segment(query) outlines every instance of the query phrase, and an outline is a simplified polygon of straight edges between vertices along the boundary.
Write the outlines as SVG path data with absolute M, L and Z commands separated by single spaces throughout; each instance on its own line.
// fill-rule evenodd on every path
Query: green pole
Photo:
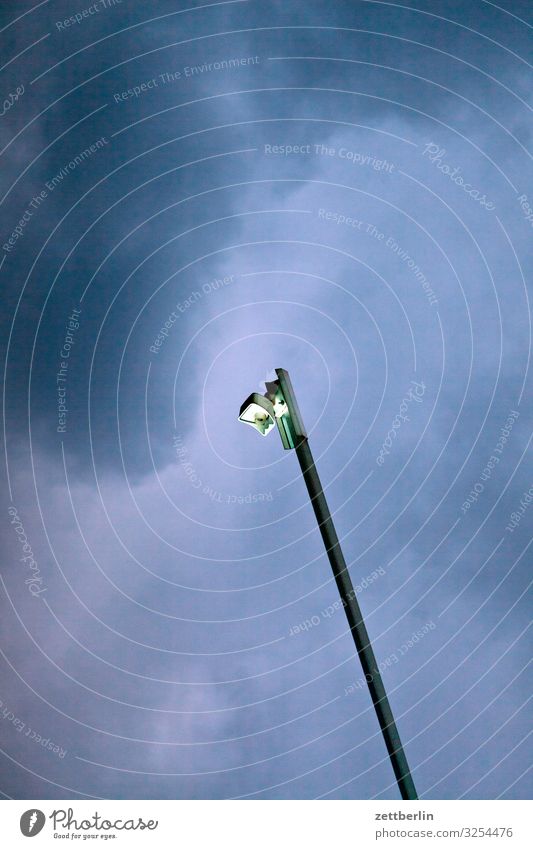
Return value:
M 395 776 L 403 799 L 414 800 L 418 798 L 390 705 L 348 570 L 335 529 L 311 451 L 288 373 L 282 369 L 275 369 L 278 376 L 277 383 L 288 409 L 288 415 L 283 417 L 285 430 L 289 432 L 291 445 L 287 445 L 285 436 L 284 445 L 295 449 L 324 544 L 367 683 Z

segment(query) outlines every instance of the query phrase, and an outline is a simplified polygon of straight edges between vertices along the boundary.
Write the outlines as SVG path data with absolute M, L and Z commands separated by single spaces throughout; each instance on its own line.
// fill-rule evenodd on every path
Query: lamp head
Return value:
M 240 409 L 239 420 L 251 425 L 265 437 L 276 423 L 284 449 L 295 449 L 299 443 L 307 437 L 288 372 L 282 368 L 276 369 L 277 380 L 266 382 L 266 395 L 252 393 L 243 404 Z
M 266 436 L 275 424 L 275 415 L 273 403 L 266 397 L 257 393 L 252 393 L 245 401 L 241 407 L 239 415 L 239 420 L 252 426 L 262 435 Z

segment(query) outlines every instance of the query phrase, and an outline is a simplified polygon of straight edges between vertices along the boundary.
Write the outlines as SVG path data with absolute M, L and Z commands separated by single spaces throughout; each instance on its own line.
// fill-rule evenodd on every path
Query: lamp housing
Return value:
M 266 397 L 258 393 L 252 393 L 244 402 L 241 407 L 239 415 L 239 420 L 254 427 L 262 436 L 266 436 L 275 424 L 275 412 L 273 403 Z

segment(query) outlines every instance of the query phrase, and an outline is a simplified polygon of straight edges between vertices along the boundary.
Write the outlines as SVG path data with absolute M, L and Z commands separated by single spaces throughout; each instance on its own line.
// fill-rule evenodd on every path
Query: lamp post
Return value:
M 320 531 L 370 693 L 392 766 L 402 798 L 411 800 L 418 798 L 381 676 L 331 516 L 314 461 L 288 372 L 280 368 L 276 372 L 277 380 L 266 384 L 267 391 L 265 395 L 254 393 L 243 403 L 238 419 L 252 426 L 265 437 L 276 424 L 285 449 L 294 449 L 298 458 Z

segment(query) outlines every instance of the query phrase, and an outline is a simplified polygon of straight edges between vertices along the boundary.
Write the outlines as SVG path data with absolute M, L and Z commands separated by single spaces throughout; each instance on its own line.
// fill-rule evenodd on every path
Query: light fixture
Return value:
M 257 393 L 252 393 L 241 406 L 239 416 L 239 420 L 254 427 L 261 435 L 266 436 L 275 423 L 275 409 L 273 403 L 266 397 Z
M 276 423 L 283 446 L 286 450 L 296 448 L 301 441 L 307 438 L 306 433 L 296 400 L 288 372 L 283 369 L 276 369 L 277 380 L 265 383 L 267 391 L 264 396 L 253 392 L 240 407 L 239 420 L 251 425 L 265 437 Z

